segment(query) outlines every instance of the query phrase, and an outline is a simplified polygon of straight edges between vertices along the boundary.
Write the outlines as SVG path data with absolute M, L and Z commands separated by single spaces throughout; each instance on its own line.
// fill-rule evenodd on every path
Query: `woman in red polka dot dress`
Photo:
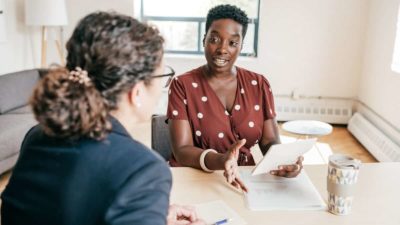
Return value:
M 207 64 L 174 78 L 170 86 L 167 116 L 169 120 L 173 151 L 173 155 L 170 161 L 170 166 L 187 166 L 201 169 L 209 172 L 219 169 L 225 169 L 224 175 L 229 183 L 238 188 L 247 190 L 240 178 L 238 172 L 238 165 L 255 165 L 254 161 L 249 148 L 258 143 L 264 155 L 271 145 L 280 143 L 272 91 L 269 83 L 265 77 L 234 65 L 242 46 L 248 23 L 248 16 L 240 9 L 231 5 L 221 5 L 213 8 L 208 12 L 206 24 L 206 32 L 203 42 Z M 276 175 L 290 177 L 297 176 L 302 167 L 300 158 L 296 165 L 288 165 L 279 170 L 270 172 Z

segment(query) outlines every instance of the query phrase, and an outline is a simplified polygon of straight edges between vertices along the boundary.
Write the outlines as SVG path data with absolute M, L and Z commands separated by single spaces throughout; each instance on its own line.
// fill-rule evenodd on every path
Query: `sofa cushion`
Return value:
M 33 70 L 29 70 L 12 73 L 0 76 L 0 114 L 3 114 L 13 109 L 23 106 L 27 104 L 33 90 L 35 86 L 39 79 L 39 74 L 38 70 L 34 69 Z
M 26 105 L 9 111 L 8 110 L 7 114 L 23 114 L 32 113 L 32 110 L 30 105 Z
M 29 129 L 37 123 L 34 118 L 33 114 L 5 114 L 0 116 L 0 125 L 1 129 L 0 138 L 0 161 L 6 158 L 19 152 L 22 142 L 25 136 Z

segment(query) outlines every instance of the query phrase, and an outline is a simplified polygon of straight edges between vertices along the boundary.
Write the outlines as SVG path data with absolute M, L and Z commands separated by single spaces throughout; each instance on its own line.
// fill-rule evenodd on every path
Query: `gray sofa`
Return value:
M 37 123 L 28 104 L 29 99 L 33 89 L 40 78 L 45 72 L 41 70 L 34 69 L 32 70 L 28 70 L 2 75 L 0 77 L 0 175 L 14 166 L 19 154 L 20 146 L 25 135 L 30 128 Z

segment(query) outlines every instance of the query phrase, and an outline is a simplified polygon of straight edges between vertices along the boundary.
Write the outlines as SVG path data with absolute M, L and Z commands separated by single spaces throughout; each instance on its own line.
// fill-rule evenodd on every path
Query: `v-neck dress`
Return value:
M 187 120 L 190 124 L 192 133 L 194 146 L 203 149 L 214 149 L 220 153 L 225 153 L 233 143 L 241 139 L 246 139 L 246 143 L 240 150 L 238 161 L 238 165 L 255 165 L 254 161 L 249 149 L 254 145 L 261 141 L 263 129 L 263 121 L 272 119 L 276 116 L 272 91 L 268 80 L 262 75 L 237 67 L 237 86 L 235 99 L 231 113 L 225 108 L 203 74 L 202 66 L 175 78 L 170 85 L 167 118 L 170 120 Z M 170 166 L 179 166 L 172 154 L 170 162 Z

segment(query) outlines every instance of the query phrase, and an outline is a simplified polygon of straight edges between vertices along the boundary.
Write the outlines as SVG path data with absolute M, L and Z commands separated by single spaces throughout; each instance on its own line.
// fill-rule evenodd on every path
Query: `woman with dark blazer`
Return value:
M 31 129 L 26 136 L 21 147 L 21 153 L 8 185 L 2 195 L 2 204 L 1 215 L 3 225 L 19 224 L 44 225 L 50 224 L 67 225 L 114 224 L 177 224 L 179 219 L 184 218 L 186 223 L 201 224 L 192 210 L 178 206 L 171 206 L 168 214 L 170 192 L 172 179 L 168 166 L 150 150 L 132 138 L 131 132 L 137 122 L 148 119 L 164 85 L 162 77 L 171 76 L 171 73 L 164 76 L 163 51 L 163 39 L 157 30 L 130 17 L 113 13 L 97 12 L 87 16 L 80 21 L 67 44 L 68 55 L 66 68 L 53 70 L 41 80 L 34 91 L 30 103 L 39 124 Z

